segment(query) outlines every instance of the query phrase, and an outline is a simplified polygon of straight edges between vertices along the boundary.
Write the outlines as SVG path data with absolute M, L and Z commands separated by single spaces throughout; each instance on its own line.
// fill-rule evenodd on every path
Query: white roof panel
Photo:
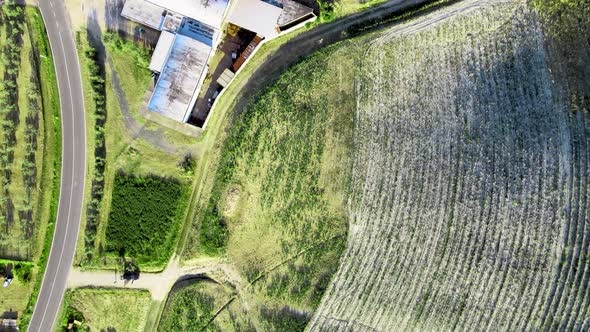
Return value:
M 163 20 L 164 8 L 161 7 L 143 0 L 126 0 L 121 15 L 124 17 L 155 29 L 160 31 L 160 27 Z
M 189 115 L 191 100 L 202 80 L 206 66 L 211 50 L 211 46 L 186 36 L 177 34 L 165 64 L 148 105 L 148 109 L 180 122 L 184 122 Z
M 222 24 L 224 14 L 229 0 L 146 0 L 154 4 L 175 12 L 187 17 L 189 17 L 202 22 L 215 28 L 220 28 Z
M 282 12 L 281 8 L 260 0 L 236 0 L 232 6 L 228 14 L 227 21 L 231 23 L 256 33 L 266 38 L 272 38 L 278 34 L 277 27 L 279 18 Z
M 152 55 L 151 61 L 149 67 L 150 70 L 157 72 L 161 72 L 170 51 L 174 42 L 175 34 L 171 33 L 167 31 L 163 30 L 161 33 L 156 46 Z

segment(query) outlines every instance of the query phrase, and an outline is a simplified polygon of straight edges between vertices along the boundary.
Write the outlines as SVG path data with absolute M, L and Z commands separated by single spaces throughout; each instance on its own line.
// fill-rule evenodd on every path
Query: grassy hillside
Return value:
M 215 171 L 209 195 L 200 202 L 197 227 L 187 243 L 186 258 L 208 255 L 220 257 L 235 265 L 244 280 L 229 297 L 232 301 L 219 312 L 256 330 L 299 330 L 308 323 L 311 330 L 366 329 L 389 330 L 492 329 L 523 330 L 588 328 L 590 306 L 588 253 L 588 152 L 590 137 L 588 113 L 589 27 L 584 2 L 564 2 L 558 11 L 531 1 L 495 2 L 465 1 L 406 24 L 394 26 L 375 35 L 358 38 L 330 47 L 292 68 L 235 115 L 230 122 L 218 161 L 209 167 Z M 333 276 L 339 255 L 339 234 L 347 234 L 346 249 Z M 225 321 L 218 315 L 207 328 Z M 202 306 L 201 300 L 179 306 Z M 340 233 L 348 218 L 349 232 Z
M 226 289 L 222 286 L 210 280 L 203 280 L 194 282 L 183 282 L 187 285 L 172 290 L 165 305 L 160 322 L 158 326 L 158 331 L 214 331 L 223 330 L 222 327 L 228 328 L 221 322 L 216 322 L 208 326 L 218 308 L 222 307 L 229 300 L 229 295 Z
M 358 68 L 359 91 L 354 134 L 355 148 L 352 189 L 348 207 L 353 220 L 348 244 L 339 270 L 310 325 L 310 330 L 373 328 L 379 330 L 442 330 L 458 328 L 468 330 L 563 330 L 586 329 L 589 321 L 588 208 L 588 158 L 590 134 L 587 97 L 580 96 L 580 86 L 587 77 L 590 26 L 578 19 L 575 28 L 549 26 L 543 15 L 521 1 L 477 8 L 422 30 L 393 28 L 369 44 Z M 574 80 L 567 76 L 569 63 L 576 63 L 579 72 Z M 567 40 L 576 40 L 575 44 L 563 44 Z
M 296 319 L 303 319 L 303 326 L 311 316 L 338 265 L 338 259 L 344 247 L 347 234 L 345 201 L 348 190 L 351 165 L 351 140 L 354 109 L 354 81 L 341 79 L 353 75 L 355 46 L 347 43 L 351 48 L 330 48 L 292 68 L 275 83 L 252 99 L 248 106 L 232 120 L 217 163 L 215 173 L 210 174 L 211 184 L 210 194 L 199 203 L 196 230 L 190 235 L 184 254 L 186 258 L 208 255 L 226 260 L 236 267 L 247 289 L 238 288 L 239 297 L 231 305 L 247 311 L 248 320 L 241 321 L 263 330 L 274 330 L 272 321 L 283 312 L 295 312 Z

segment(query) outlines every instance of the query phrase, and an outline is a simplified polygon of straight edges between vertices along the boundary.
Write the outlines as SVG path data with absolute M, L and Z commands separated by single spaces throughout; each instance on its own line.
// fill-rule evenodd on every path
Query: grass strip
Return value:
M 19 323 L 19 328 L 25 330 L 30 320 L 37 298 L 50 251 L 59 201 L 61 165 L 61 128 L 59 99 L 57 83 L 53 60 L 46 30 L 39 9 L 34 7 L 26 7 L 26 16 L 34 46 L 36 47 L 39 55 L 39 73 L 43 106 L 43 117 L 45 122 L 46 140 L 49 136 L 54 138 L 54 149 L 45 149 L 45 153 L 53 154 L 53 173 L 44 172 L 51 177 L 51 192 L 49 204 L 49 215 L 42 248 L 36 264 L 37 270 L 34 287 L 28 303 Z

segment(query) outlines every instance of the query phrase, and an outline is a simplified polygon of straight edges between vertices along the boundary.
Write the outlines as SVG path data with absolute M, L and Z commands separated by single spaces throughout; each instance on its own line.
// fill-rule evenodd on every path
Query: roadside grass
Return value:
M 139 122 L 143 127 L 142 131 L 156 135 L 166 134 L 164 137 L 174 143 L 177 151 L 172 153 L 161 150 L 140 137 L 136 137 L 126 126 L 112 78 L 114 73 L 118 75 L 119 82 L 129 104 L 130 111 L 134 117 L 142 118 L 138 112 L 151 79 L 151 73 L 145 68 L 138 66 L 137 59 L 147 51 L 127 41 L 118 41 L 122 46 L 118 50 L 112 37 L 105 45 L 107 54 L 114 67 L 110 66 L 109 61 L 105 61 L 104 75 L 107 113 L 105 126 L 106 158 L 104 176 L 104 191 L 100 206 L 100 213 L 94 248 L 85 249 L 84 244 L 85 231 L 80 233 L 76 253 L 75 264 L 84 269 L 109 269 L 118 267 L 120 263 L 119 258 L 111 255 L 105 255 L 107 225 L 112 202 L 113 191 L 116 174 L 122 172 L 139 176 L 148 176 L 154 174 L 179 181 L 183 186 L 188 186 L 191 180 L 186 171 L 178 167 L 185 155 L 195 150 L 195 138 L 190 138 L 178 133 L 169 133 L 169 129 L 157 128 L 152 130 L 150 121 Z M 81 65 L 81 71 L 87 111 L 87 136 L 88 174 L 92 174 L 95 166 L 92 156 L 94 149 L 94 113 L 91 107 L 92 90 L 88 78 L 90 74 L 86 68 L 88 60 L 82 54 L 89 46 L 86 31 L 77 32 L 78 51 Z M 141 271 L 161 271 L 165 266 L 170 255 L 158 258 L 157 263 L 147 261 L 139 265 Z M 92 181 L 91 175 L 88 179 L 85 207 L 89 204 L 90 185 Z M 82 229 L 86 229 L 87 214 L 83 212 Z M 93 253 L 90 260 L 84 252 L 85 250 Z M 177 237 L 172 240 L 175 248 Z
M 37 8 L 25 6 L 24 14 L 20 72 L 17 84 L 19 91 L 20 125 L 16 132 L 17 142 L 20 142 L 14 151 L 15 166 L 12 171 L 13 180 L 10 191 L 12 195 L 18 196 L 16 208 L 24 210 L 31 209 L 34 217 L 34 234 L 30 241 L 19 242 L 28 246 L 27 261 L 2 261 L 6 263 L 26 265 L 31 268 L 30 280 L 23 280 L 17 275 L 9 287 L 0 289 L 0 312 L 12 310 L 18 312 L 18 323 L 21 328 L 25 328 L 30 318 L 36 299 L 50 248 L 59 197 L 59 185 L 61 162 L 61 131 L 59 99 L 52 58 L 43 22 Z M 27 165 L 21 165 L 33 150 L 35 155 L 36 188 L 31 192 L 32 201 L 24 200 L 28 195 L 23 181 L 25 173 L 32 169 Z M 35 133 L 37 148 L 30 150 L 32 128 L 27 116 L 33 106 L 38 107 L 38 126 Z M 5 39 L 4 33 L 0 33 L 0 41 Z M 32 94 L 35 89 L 39 95 Z M 35 106 L 29 103 L 33 99 Z
M 78 313 L 83 317 L 81 329 L 84 330 L 97 331 L 138 332 L 142 331 L 146 323 L 152 302 L 149 292 L 144 290 L 130 290 L 95 288 L 79 288 L 77 289 L 67 289 L 64 299 L 64 308 L 59 319 L 59 328 L 64 329 L 67 325 L 69 317 L 73 313 Z

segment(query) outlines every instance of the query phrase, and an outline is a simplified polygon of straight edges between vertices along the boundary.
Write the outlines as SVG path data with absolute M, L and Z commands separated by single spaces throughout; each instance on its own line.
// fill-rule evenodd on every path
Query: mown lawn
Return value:
M 64 308 L 59 323 L 60 328 L 65 328 L 69 319 L 73 317 L 82 322 L 81 330 L 98 331 L 137 332 L 143 331 L 148 318 L 148 314 L 152 301 L 148 291 L 136 290 L 127 290 L 82 288 L 78 289 L 67 290 L 64 300 Z

